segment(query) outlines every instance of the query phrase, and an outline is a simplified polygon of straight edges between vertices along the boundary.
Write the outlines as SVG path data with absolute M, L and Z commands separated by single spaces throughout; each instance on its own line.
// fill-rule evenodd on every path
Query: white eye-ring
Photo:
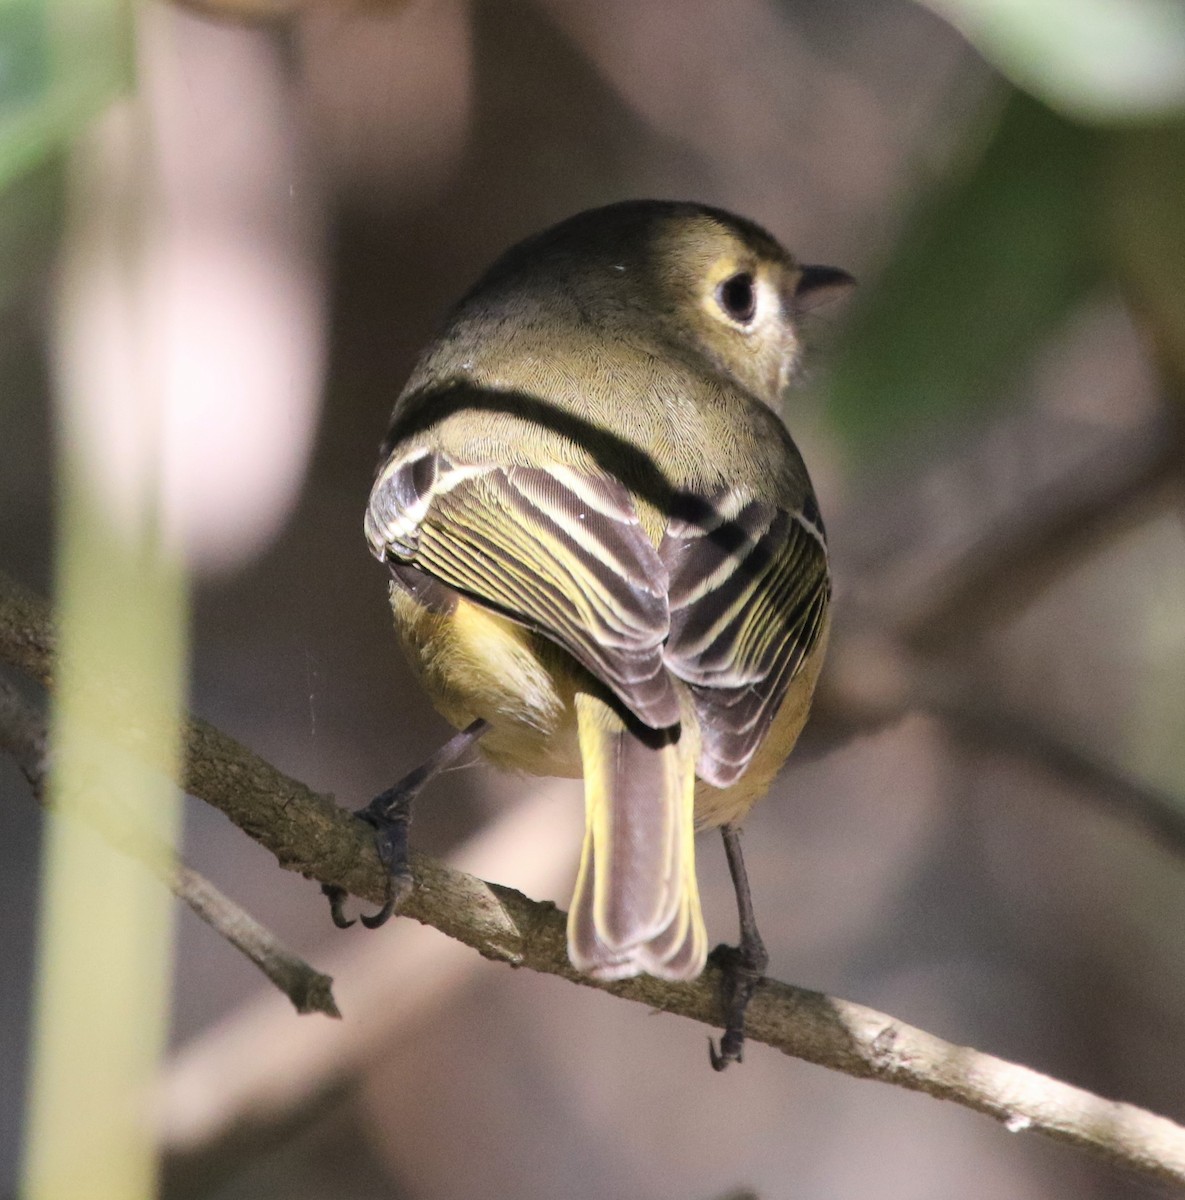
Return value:
M 731 320 L 739 324 L 747 326 L 752 322 L 757 312 L 758 296 L 757 283 L 753 274 L 748 271 L 742 271 L 728 277 L 719 284 L 716 290 L 716 300 L 722 312 Z

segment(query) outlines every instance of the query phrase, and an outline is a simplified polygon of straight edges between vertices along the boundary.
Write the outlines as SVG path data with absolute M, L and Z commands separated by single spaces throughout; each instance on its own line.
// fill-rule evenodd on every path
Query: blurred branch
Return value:
M 824 753 L 855 736 L 870 733 L 916 711 L 931 714 L 962 741 L 1025 758 L 1148 831 L 1170 852 L 1185 857 L 1185 801 L 1134 778 L 1103 756 L 1078 747 L 1026 714 L 1001 705 L 973 672 L 951 661 L 951 654 L 1035 600 L 1047 586 L 1132 527 L 1185 476 L 1185 439 L 1180 418 L 1168 407 L 1162 415 L 1119 439 L 1110 434 L 1065 457 L 1054 476 L 1022 486 L 1035 473 L 1005 454 L 946 466 L 973 494 L 969 499 L 979 518 L 973 528 L 961 530 L 954 552 L 943 536 L 956 521 L 944 512 L 939 536 L 927 530 L 918 515 L 932 509 L 928 496 L 934 480 L 917 481 L 918 497 L 900 488 L 892 503 L 868 501 L 849 522 L 857 545 L 857 562 L 848 564 L 847 594 L 840 597 L 832 645 L 798 758 Z M 1059 432 L 1023 420 L 1007 432 L 1005 443 L 1048 444 Z
M 1018 610 L 1069 569 L 1136 524 L 1146 513 L 1149 502 L 1181 474 L 1185 460 L 1185 443 L 1179 421 L 1156 421 L 1095 457 L 1086 469 L 1072 472 L 1040 489 L 1017 496 L 1017 501 L 924 588 L 916 589 L 901 613 L 899 636 L 913 645 L 937 646 L 976 631 Z
M 943 720 L 951 730 L 969 743 L 1023 755 L 1058 777 L 1059 781 L 1095 796 L 1122 817 L 1139 825 L 1166 850 L 1180 857 L 1185 856 L 1185 802 L 1136 778 L 1105 759 L 1071 743 L 1034 723 L 1031 718 L 1002 706 L 984 702 L 971 686 L 951 687 L 940 685 L 927 687 L 919 699 L 919 706 Z
M 949 1100 L 994 1117 L 1014 1132 L 1029 1130 L 1089 1150 L 1114 1163 L 1163 1180 L 1185 1184 L 1185 1128 L 1145 1110 L 1104 1099 L 1020 1066 L 950 1043 L 863 1006 L 771 980 L 762 981 L 749 1012 L 748 1037 L 787 1054 L 861 1078 L 875 1079 Z M 188 755 L 183 786 L 223 811 L 285 866 L 378 904 L 387 883 L 369 829 L 350 814 L 282 773 L 209 725 L 191 718 L 185 727 Z M 550 974 L 711 1025 L 721 1024 L 721 971 L 712 964 L 694 984 L 671 984 L 647 976 L 605 985 L 576 974 L 567 959 L 564 915 L 551 903 L 536 903 L 512 889 L 489 883 L 419 854 L 411 856 L 416 885 L 402 911 L 477 950 L 483 957 Z M 51 636 L 46 614 L 0 579 L 0 658 L 12 664 L 19 658 L 36 678 L 49 678 Z
M 925 713 L 939 720 L 952 735 L 977 748 L 1019 756 L 1099 802 L 1120 817 L 1139 826 L 1168 852 L 1185 859 L 1185 801 L 1134 777 L 1105 758 L 1071 742 L 1022 713 L 996 701 L 966 672 L 958 671 L 946 662 L 903 651 L 895 640 L 870 633 L 837 638 L 815 699 L 811 729 L 816 751 L 897 722 L 913 712 Z
M 1014 414 L 971 443 L 973 449 L 940 456 L 901 476 L 887 492 L 873 492 L 842 515 L 841 607 L 849 628 L 876 627 L 909 646 L 941 652 L 1015 615 L 1059 578 L 1130 530 L 1185 474 L 1185 425 L 1178 407 L 1167 400 L 1156 415 L 1128 431 L 1094 430 L 1032 412 Z
M 207 924 L 245 955 L 287 996 L 299 1014 L 318 1012 L 341 1018 L 332 994 L 332 980 L 286 949 L 268 930 L 200 874 L 179 860 L 165 843 L 120 819 L 110 807 L 100 811 L 91 807 L 92 825 L 111 843 L 149 868 Z M 0 749 L 9 752 L 26 777 L 38 802 L 44 804 L 44 785 L 47 774 L 47 732 L 44 721 L 8 682 L 0 677 Z

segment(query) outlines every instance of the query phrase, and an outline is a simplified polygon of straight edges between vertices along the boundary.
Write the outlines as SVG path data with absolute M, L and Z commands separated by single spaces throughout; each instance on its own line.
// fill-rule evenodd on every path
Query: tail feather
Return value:
M 598 697 L 582 694 L 576 700 L 585 779 L 586 829 L 582 859 L 568 925 L 569 956 L 576 968 L 601 980 L 624 978 L 644 972 L 671 979 L 690 979 L 701 973 L 706 955 L 706 940 L 695 873 L 693 813 L 696 748 L 688 727 L 645 738 L 627 728 L 615 710 Z

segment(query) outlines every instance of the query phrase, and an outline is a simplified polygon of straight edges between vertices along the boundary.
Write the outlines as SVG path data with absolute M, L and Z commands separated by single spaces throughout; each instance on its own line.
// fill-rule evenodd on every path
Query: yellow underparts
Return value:
M 584 674 L 563 651 L 537 634 L 471 601 L 458 597 L 454 607 L 442 613 L 428 608 L 410 594 L 393 585 L 391 595 L 393 614 L 409 661 L 439 712 L 458 729 L 481 717 L 492 727 L 478 745 L 487 758 L 499 767 L 531 774 L 577 778 L 583 775 L 574 702 Z M 764 795 L 793 746 L 806 718 L 827 641 L 825 628 L 810 657 L 792 683 L 768 733 L 743 777 L 730 788 L 718 789 L 698 780 L 695 795 L 695 824 L 702 829 L 740 821 L 754 803 Z
M 540 775 L 579 777 L 582 773 L 576 730 L 573 678 L 562 668 L 567 656 L 525 628 L 460 596 L 449 612 L 434 612 L 400 589 L 393 587 L 391 596 L 395 622 L 411 667 L 416 671 L 438 711 L 459 729 L 480 717 L 492 727 L 478 745 L 487 758 L 500 767 Z

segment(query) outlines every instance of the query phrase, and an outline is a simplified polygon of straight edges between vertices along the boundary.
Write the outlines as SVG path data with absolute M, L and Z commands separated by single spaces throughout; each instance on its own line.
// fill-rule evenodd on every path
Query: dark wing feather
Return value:
M 790 684 L 820 637 L 830 593 L 826 551 L 821 526 L 804 513 L 792 513 L 733 492 L 724 494 L 709 506 L 698 501 L 693 517 L 671 521 L 659 552 L 670 573 L 671 628 L 664 658 L 670 671 L 689 684 L 700 721 L 701 747 L 697 770 L 700 777 L 720 788 L 734 783 L 743 773 L 774 718 Z
M 374 486 L 367 515 L 367 533 L 375 553 L 395 564 L 407 564 L 556 642 L 616 694 L 642 722 L 657 729 L 678 723 L 680 716 L 678 698 L 661 654 L 669 629 L 667 569 L 641 527 L 632 500 L 624 486 L 609 477 L 559 466 L 503 468 L 453 462 L 442 452 L 418 451 L 390 461 Z

